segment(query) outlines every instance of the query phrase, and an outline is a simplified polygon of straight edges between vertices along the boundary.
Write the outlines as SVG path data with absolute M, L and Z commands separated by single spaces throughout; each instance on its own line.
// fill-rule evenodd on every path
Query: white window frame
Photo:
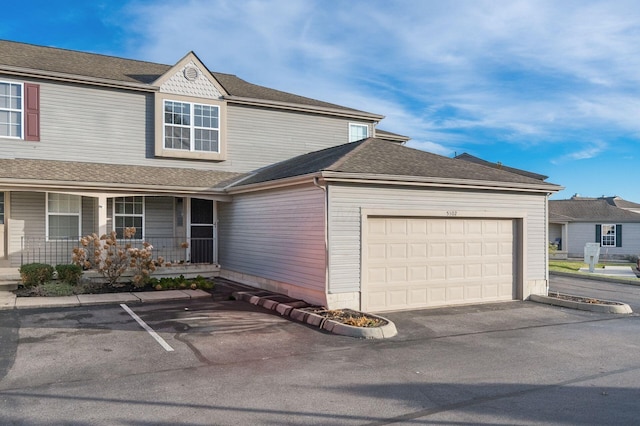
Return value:
M 47 192 L 46 195 L 46 241 L 52 241 L 68 239 L 68 238 L 75 237 L 79 238 L 82 234 L 82 197 L 79 195 L 59 193 L 51 193 Z M 78 230 L 77 235 L 75 235 L 64 237 L 50 237 L 50 216 L 74 216 L 78 218 Z M 50 201 L 51 196 L 62 196 L 73 197 L 78 199 L 78 212 L 59 212 L 51 211 L 49 207 Z
M 142 228 L 140 234 L 142 238 L 132 238 L 131 241 L 143 241 L 145 238 L 145 220 L 146 204 L 144 196 L 126 196 L 122 197 L 114 197 L 112 203 L 113 214 L 112 215 L 112 229 L 117 232 L 116 219 L 118 217 L 141 217 Z M 125 199 L 127 198 L 133 198 L 135 203 L 135 198 L 140 198 L 142 206 L 142 213 L 116 213 L 117 211 L 116 205 L 118 200 Z M 116 238 L 120 239 L 125 236 L 119 236 Z
M 616 231 L 616 224 L 601 224 L 601 247 L 616 247 L 617 238 Z M 605 227 L 609 228 L 613 232 L 609 233 L 605 233 Z M 605 244 L 605 237 L 607 242 Z
M 170 151 L 185 151 L 197 153 L 208 153 L 221 154 L 221 111 L 220 106 L 216 105 L 190 102 L 181 100 L 167 99 L 163 99 L 162 106 L 163 113 L 162 118 L 162 139 L 163 149 Z M 166 113 L 165 109 L 168 102 L 189 105 L 189 117 L 190 121 L 188 125 L 169 123 L 166 122 Z M 190 146 L 188 150 L 179 148 L 167 147 L 166 142 L 166 130 L 167 126 L 179 128 L 189 129 L 189 140 Z M 195 146 L 196 143 L 195 138 L 196 130 L 208 130 L 217 132 L 217 150 L 198 150 Z M 196 106 L 205 107 L 213 109 L 217 112 L 217 127 L 210 127 L 196 126 L 195 121 L 195 110 Z
M 17 82 L 6 81 L 0 80 L 0 84 L 6 84 L 10 86 L 13 85 L 20 87 L 20 109 L 7 108 L 0 106 L 0 111 L 5 112 L 14 113 L 16 112 L 20 114 L 20 130 L 18 136 L 12 136 L 0 134 L 0 138 L 17 139 L 24 139 L 25 115 L 25 98 L 24 87 L 23 83 Z
M 369 137 L 369 125 L 360 123 L 349 123 L 349 132 L 348 139 L 349 137 L 349 142 L 354 142 L 360 140 L 365 139 Z M 360 129 L 364 128 L 365 130 L 365 134 L 363 138 L 354 139 L 353 136 L 353 130 L 357 128 Z

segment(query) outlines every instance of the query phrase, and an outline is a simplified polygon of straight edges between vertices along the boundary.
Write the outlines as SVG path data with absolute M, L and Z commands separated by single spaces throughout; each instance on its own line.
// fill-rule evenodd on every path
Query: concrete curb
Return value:
M 550 296 L 536 295 L 533 294 L 529 296 L 531 301 L 580 310 L 597 312 L 602 313 L 625 314 L 631 314 L 633 312 L 629 305 L 620 302 L 606 301 L 604 302 L 616 303 L 615 305 L 607 304 L 588 303 L 576 301 L 560 299 L 555 297 Z
M 278 312 L 280 315 L 288 317 L 296 321 L 304 323 L 335 334 L 358 338 L 371 339 L 378 339 L 389 338 L 397 335 L 397 330 L 394 323 L 386 318 L 368 313 L 365 315 L 385 321 L 385 325 L 378 327 L 358 327 L 345 324 L 327 318 L 321 315 L 304 309 L 310 306 L 302 301 L 293 299 L 280 302 L 274 299 L 284 300 L 288 298 L 280 295 L 272 294 L 265 294 L 266 292 L 260 291 L 258 296 L 255 292 L 247 291 L 235 292 L 231 295 L 237 300 L 240 300 Z
M 29 309 L 55 307 L 73 307 L 93 305 L 114 304 L 127 303 L 125 302 L 143 303 L 212 297 L 211 293 L 201 290 L 171 290 L 167 291 L 137 292 L 117 293 L 95 294 L 84 294 L 72 296 L 56 297 L 17 297 L 12 294 L 13 297 L 0 298 L 0 310 L 7 309 Z

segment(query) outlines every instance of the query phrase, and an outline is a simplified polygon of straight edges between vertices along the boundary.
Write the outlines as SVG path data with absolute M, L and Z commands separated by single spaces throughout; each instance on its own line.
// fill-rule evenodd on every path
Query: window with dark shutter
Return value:
M 39 91 L 39 85 L 36 84 L 24 83 L 25 101 L 25 133 L 24 138 L 28 141 L 40 141 L 40 114 Z

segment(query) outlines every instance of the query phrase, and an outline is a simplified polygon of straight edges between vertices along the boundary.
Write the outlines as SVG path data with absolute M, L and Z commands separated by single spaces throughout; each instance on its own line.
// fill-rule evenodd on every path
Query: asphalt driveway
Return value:
M 48 425 L 53 424 L 83 425 L 88 424 L 131 425 L 172 424 L 198 425 L 221 424 L 320 424 L 325 425 L 412 424 L 637 424 L 640 413 L 640 316 L 581 312 L 528 302 L 516 302 L 387 314 L 397 325 L 399 336 L 384 340 L 363 340 L 323 333 L 241 301 L 192 301 L 128 306 L 171 350 L 161 344 L 120 305 L 41 310 L 0 311 L 0 424 Z

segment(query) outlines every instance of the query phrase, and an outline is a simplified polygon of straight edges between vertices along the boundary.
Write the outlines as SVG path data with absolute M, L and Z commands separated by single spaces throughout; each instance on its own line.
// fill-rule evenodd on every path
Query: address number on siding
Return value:
M 458 212 L 456 211 L 448 211 L 447 210 L 446 215 L 451 217 L 453 216 L 457 216 L 458 214 Z

